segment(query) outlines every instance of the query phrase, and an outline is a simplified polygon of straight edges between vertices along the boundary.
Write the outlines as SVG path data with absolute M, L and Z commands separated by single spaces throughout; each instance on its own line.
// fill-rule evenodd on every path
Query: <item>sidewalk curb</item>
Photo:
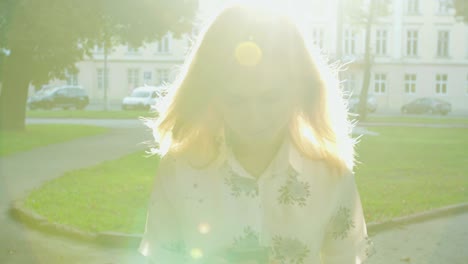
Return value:
M 14 218 L 20 222 L 44 232 L 86 242 L 107 246 L 118 247 L 126 247 L 137 248 L 142 238 L 142 234 L 128 234 L 110 231 L 94 233 L 90 232 L 85 232 L 76 228 L 60 224 L 52 223 L 45 218 L 30 210 L 25 208 L 22 200 L 18 200 L 13 202 L 9 212 Z M 468 212 L 468 202 L 456 205 L 444 207 L 407 216 L 395 218 L 391 220 L 383 222 L 372 222 L 367 224 L 367 229 L 369 234 L 374 234 L 392 229 L 401 227 L 405 225 L 421 222 L 437 218 L 455 215 L 461 213 Z
M 48 220 L 47 219 L 31 210 L 25 208 L 23 200 L 17 200 L 12 203 L 9 211 L 10 215 L 16 220 L 24 224 L 40 231 L 81 241 L 101 245 L 117 247 L 132 247 L 136 248 L 140 243 L 142 236 L 141 234 L 128 234 L 110 231 L 111 232 L 100 232 L 96 233 L 90 232 L 86 232 L 76 228 L 61 224 L 53 223 Z
M 387 230 L 400 227 L 411 224 L 422 222 L 429 220 L 450 216 L 466 212 L 468 212 L 468 202 L 460 204 L 438 208 L 433 210 L 426 211 L 406 216 L 395 218 L 391 220 L 382 222 L 372 222 L 367 224 L 367 228 L 369 233 L 376 233 Z

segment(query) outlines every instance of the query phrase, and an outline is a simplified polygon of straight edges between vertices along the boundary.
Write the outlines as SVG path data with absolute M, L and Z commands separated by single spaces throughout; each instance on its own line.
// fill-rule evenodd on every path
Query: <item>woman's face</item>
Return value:
M 260 144 L 269 143 L 280 133 L 286 128 L 288 124 L 293 111 L 293 102 L 294 94 L 287 83 L 275 83 L 271 81 L 266 81 L 260 85 L 238 85 L 227 83 L 222 92 L 220 103 L 218 108 L 224 120 L 225 129 L 239 142 Z

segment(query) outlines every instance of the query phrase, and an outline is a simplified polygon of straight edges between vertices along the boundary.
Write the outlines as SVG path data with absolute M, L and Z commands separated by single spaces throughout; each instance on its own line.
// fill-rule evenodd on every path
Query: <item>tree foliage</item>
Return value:
M 73 73 L 77 71 L 75 64 L 87 55 L 91 56 L 92 51 L 96 45 L 101 45 L 106 39 L 111 45 L 126 44 L 136 47 L 148 42 L 161 38 L 168 31 L 173 32 L 176 37 L 183 33 L 191 30 L 192 22 L 198 4 L 198 0 L 52 0 L 0 0 L 0 80 L 2 85 L 0 97 L 0 129 L 23 129 L 28 85 L 31 83 L 37 85 L 46 83 L 53 78 L 64 79 L 66 73 Z
M 462 17 L 465 23 L 468 23 L 468 1 L 466 0 L 454 0 L 454 7 L 456 11 L 456 16 Z

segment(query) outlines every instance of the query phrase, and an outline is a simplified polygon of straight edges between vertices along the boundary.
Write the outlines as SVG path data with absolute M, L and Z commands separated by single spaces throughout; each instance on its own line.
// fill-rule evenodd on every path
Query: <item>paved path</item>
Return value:
M 96 119 L 74 118 L 26 118 L 26 124 L 71 124 L 90 125 L 107 127 L 114 128 L 138 128 L 136 127 L 144 128 L 143 122 L 137 119 L 138 118 L 132 119 Z
M 404 226 L 380 232 L 376 235 L 371 234 L 376 248 L 376 254 L 368 260 L 368 264 L 397 264 L 401 263 L 424 264 L 468 264 L 468 212 L 465 213 Z
M 131 263 L 138 263 L 139 257 L 134 250 L 130 252 L 122 250 L 104 249 L 41 233 L 16 222 L 9 216 L 8 211 L 11 201 L 25 196 L 31 189 L 39 186 L 46 181 L 60 176 L 67 171 L 95 165 L 107 160 L 115 159 L 139 149 L 143 149 L 144 145 L 139 143 L 150 139 L 150 134 L 145 129 L 137 128 L 121 128 L 119 129 L 112 129 L 110 133 L 106 134 L 83 138 L 64 143 L 51 145 L 35 149 L 27 152 L 19 153 L 0 158 L 0 263 L 122 263 L 127 260 Z

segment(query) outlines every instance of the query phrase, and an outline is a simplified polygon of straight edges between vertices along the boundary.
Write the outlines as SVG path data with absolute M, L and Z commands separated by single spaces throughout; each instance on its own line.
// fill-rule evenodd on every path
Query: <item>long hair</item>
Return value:
M 229 82 L 248 83 L 282 82 L 287 85 L 291 95 L 300 98 L 295 105 L 294 113 L 289 124 L 289 133 L 294 144 L 302 154 L 311 159 L 325 160 L 328 166 L 342 174 L 347 171 L 352 171 L 354 163 L 354 142 L 351 136 L 352 124 L 349 122 L 347 108 L 342 96 L 337 74 L 322 56 L 309 47 L 297 26 L 285 16 L 267 13 L 249 7 L 236 5 L 225 8 L 212 19 L 201 31 L 178 76 L 172 85 L 167 95 L 157 106 L 159 115 L 155 122 L 150 124 L 156 141 L 159 145 L 158 153 L 163 156 L 168 152 L 175 156 L 189 153 L 202 158 L 209 164 L 218 155 L 218 143 L 216 139 L 223 127 L 222 118 L 214 107 L 214 102 L 219 99 L 218 95 L 224 84 Z M 253 43 L 257 50 L 250 48 L 243 55 L 248 59 L 256 56 L 259 62 L 253 65 L 242 65 L 239 61 L 239 47 L 244 43 Z

